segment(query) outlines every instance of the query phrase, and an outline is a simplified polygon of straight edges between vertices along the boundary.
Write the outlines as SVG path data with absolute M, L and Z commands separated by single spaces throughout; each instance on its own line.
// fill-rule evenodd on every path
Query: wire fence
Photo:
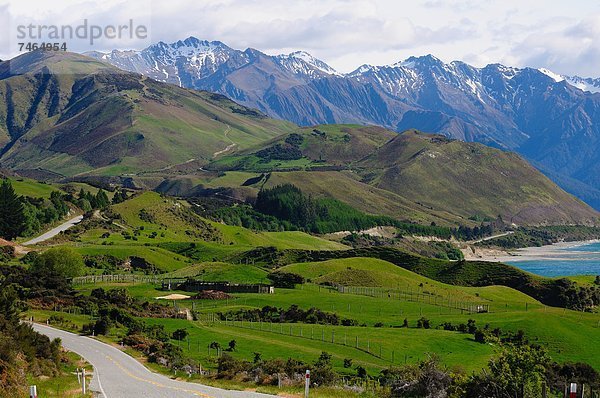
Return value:
M 409 290 L 369 287 L 362 287 L 337 285 L 333 287 L 340 293 L 345 294 L 362 295 L 377 298 L 386 298 L 396 300 L 420 303 L 459 310 L 463 313 L 471 314 L 478 313 L 484 313 L 491 312 L 490 305 L 486 303 L 456 299 L 449 294 L 445 297 L 438 294 L 421 292 L 417 290 Z
M 315 324 L 293 323 L 265 322 L 249 320 L 241 320 L 221 319 L 215 312 L 205 314 L 196 314 L 198 321 L 208 326 L 220 325 L 231 327 L 304 339 L 342 346 L 355 349 L 390 364 L 406 364 L 409 360 L 414 361 L 412 357 L 405 353 L 388 349 L 381 342 L 366 336 L 364 330 L 350 327 Z
M 184 282 L 187 278 L 175 278 L 158 275 L 149 275 L 127 274 L 114 274 L 112 275 L 91 275 L 75 277 L 72 280 L 73 285 L 97 284 L 100 283 L 146 283 L 161 284 L 166 281 L 170 281 L 173 285 L 179 282 Z

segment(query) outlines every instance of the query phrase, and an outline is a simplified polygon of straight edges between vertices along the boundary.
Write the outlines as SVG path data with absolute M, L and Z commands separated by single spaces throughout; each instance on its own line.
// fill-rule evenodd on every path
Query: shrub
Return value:
M 268 275 L 268 279 L 272 281 L 275 287 L 293 289 L 296 284 L 303 284 L 305 281 L 304 277 L 294 273 L 284 272 L 273 272 Z
M 188 334 L 187 330 L 183 329 L 176 329 L 172 334 L 172 338 L 180 341 L 185 339 L 188 335 Z
M 421 317 L 417 322 L 417 328 L 430 329 L 430 320 L 424 317 Z

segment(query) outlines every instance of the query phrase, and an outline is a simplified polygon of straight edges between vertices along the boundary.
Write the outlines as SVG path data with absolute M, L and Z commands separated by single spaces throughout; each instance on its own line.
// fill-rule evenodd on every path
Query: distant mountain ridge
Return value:
M 388 66 L 364 65 L 347 74 L 339 73 L 325 63 L 303 52 L 272 56 L 253 49 L 237 50 L 217 41 L 204 41 L 192 37 L 170 44 L 160 42 L 140 51 L 119 51 L 86 54 L 126 70 L 137 72 L 156 79 L 189 88 L 200 89 L 221 93 L 246 106 L 256 108 L 270 116 L 287 120 L 303 125 L 326 123 L 352 123 L 381 125 L 399 132 L 411 128 L 438 133 L 466 141 L 474 141 L 500 148 L 519 152 L 563 187 L 600 209 L 600 109 L 600 79 L 557 75 L 545 69 L 515 68 L 497 64 L 476 68 L 458 60 L 447 64 L 432 56 L 412 57 Z
M 255 184 L 294 183 L 311 193 L 335 197 L 374 214 L 384 213 L 400 219 L 455 225 L 472 222 L 471 217 L 502 218 L 520 224 L 598 224 L 598 212 L 563 191 L 517 155 L 481 145 L 415 132 L 396 133 L 377 126 L 331 125 L 303 128 L 289 122 L 269 118 L 259 111 L 245 107 L 220 94 L 191 90 L 153 80 L 140 74 L 121 70 L 109 64 L 74 53 L 35 51 L 0 64 L 0 168 L 7 168 L 21 175 L 64 180 L 74 179 L 112 181 L 116 177 L 131 186 L 153 188 L 169 186 L 181 191 L 186 185 L 199 194 L 227 189 L 250 200 L 258 188 Z M 283 58 L 277 62 L 289 62 L 303 74 L 308 64 L 303 53 Z M 207 55 L 202 63 L 213 62 Z

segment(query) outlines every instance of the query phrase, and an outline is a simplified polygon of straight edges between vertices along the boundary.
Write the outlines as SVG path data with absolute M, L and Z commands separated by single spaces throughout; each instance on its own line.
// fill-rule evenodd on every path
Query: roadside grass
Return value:
M 60 374 L 49 378 L 43 377 L 36 377 L 28 376 L 28 383 L 31 385 L 36 385 L 39 397 L 49 398 L 92 397 L 92 393 L 87 391 L 85 395 L 82 394 L 81 389 L 76 373 L 76 369 L 85 368 L 86 374 L 90 377 L 86 377 L 87 383 L 89 384 L 93 370 L 92 366 L 75 353 L 66 351 L 65 355 L 68 361 L 67 363 L 63 362 L 60 365 Z

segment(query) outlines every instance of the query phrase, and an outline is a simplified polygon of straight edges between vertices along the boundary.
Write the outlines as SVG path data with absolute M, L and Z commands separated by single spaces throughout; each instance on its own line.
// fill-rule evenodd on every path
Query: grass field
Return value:
M 430 319 L 433 329 L 444 322 L 458 324 L 474 318 L 480 328 L 488 324 L 493 328 L 498 327 L 505 331 L 523 330 L 530 341 L 544 345 L 556 361 L 584 361 L 600 369 L 600 345 L 594 343 L 600 334 L 599 314 L 577 312 L 545 306 L 517 291 L 502 287 L 466 288 L 444 285 L 430 280 L 423 286 L 439 294 L 471 296 L 491 304 L 491 313 L 468 313 L 427 300 L 422 301 L 349 294 L 341 294 L 334 290 L 310 284 L 300 286 L 295 289 L 276 289 L 275 294 L 235 294 L 233 299 L 220 301 L 198 300 L 177 302 L 177 306 L 193 308 L 200 314 L 200 320 L 212 319 L 210 314 L 240 309 L 259 308 L 268 305 L 285 309 L 294 304 L 303 309 L 315 307 L 327 312 L 336 313 L 339 317 L 355 319 L 366 326 L 354 328 L 295 324 L 273 325 L 252 325 L 252 330 L 246 321 L 243 328 L 238 323 L 189 322 L 184 320 L 151 320 L 164 324 L 169 330 L 184 327 L 190 331 L 191 356 L 208 361 L 206 345 L 214 340 L 224 345 L 231 339 L 236 339 L 240 348 L 234 355 L 250 360 L 257 346 L 266 357 L 285 357 L 291 355 L 292 347 L 305 346 L 298 355 L 309 360 L 316 360 L 318 350 L 330 351 L 339 363 L 345 357 L 356 358 L 373 372 L 388 365 L 394 350 L 395 360 L 405 359 L 412 363 L 424 358 L 427 353 L 436 352 L 449 367 L 467 364 L 468 371 L 481 368 L 493 353 L 494 347 L 474 343 L 471 335 L 439 330 L 416 329 L 417 320 L 422 317 Z M 151 284 L 114 284 L 106 287 L 125 286 L 133 296 L 148 300 L 164 294 Z M 220 275 L 240 275 L 242 268 L 225 267 L 219 275 L 218 264 L 207 264 L 183 269 L 181 275 L 204 268 L 211 279 L 220 279 Z M 423 278 L 402 270 L 407 283 L 417 289 Z M 354 349 L 357 336 L 361 350 L 367 350 L 367 341 L 376 355 L 380 346 L 384 360 Z M 400 328 L 404 319 L 408 319 L 409 329 Z M 331 331 L 337 344 L 331 344 Z M 326 342 L 318 341 L 324 332 Z M 306 339 L 311 332 L 315 340 Z M 355 260 L 348 263 L 357 267 Z M 88 292 L 91 286 L 83 289 Z M 379 322 L 383 326 L 375 327 Z M 267 338 L 272 344 L 266 344 Z
M 258 283 L 270 283 L 267 277 L 267 272 L 261 268 L 250 265 L 222 263 L 223 262 L 210 262 L 206 263 L 196 264 L 179 269 L 168 274 L 168 276 L 177 277 L 194 277 L 203 281 L 228 281 L 234 283 L 247 283 L 251 284 Z
M 336 242 L 299 232 L 259 232 L 206 220 L 192 213 L 185 202 L 147 191 L 112 208 L 122 217 L 114 222 L 110 230 L 101 222 L 79 235 L 76 242 L 67 243 L 83 255 L 111 255 L 124 261 L 134 256 L 143 258 L 165 273 L 164 277 L 182 278 L 191 277 L 206 281 L 229 281 L 235 283 L 270 283 L 267 277 L 272 265 L 259 259 L 256 267 L 250 255 L 240 255 L 258 247 L 307 250 L 303 252 L 290 251 L 283 254 L 302 262 L 304 258 L 335 258 L 331 260 L 295 263 L 284 266 L 279 271 L 301 274 L 308 282 L 293 289 L 276 288 L 274 294 L 235 294 L 227 300 L 183 300 L 175 302 L 155 299 L 170 293 L 195 294 L 176 290 L 167 293 L 152 283 L 100 283 L 76 287 L 84 296 L 96 288 L 125 288 L 136 298 L 195 311 L 198 320 L 144 318 L 144 322 L 163 325 L 169 334 L 182 327 L 189 332 L 189 338 L 180 342 L 175 341 L 189 357 L 196 359 L 206 368 L 216 369 L 215 351 L 207 348 L 214 341 L 226 348 L 230 340 L 236 340 L 237 349 L 229 354 L 251 361 L 257 351 L 265 358 L 294 358 L 313 363 L 324 350 L 332 355 L 334 368 L 343 374 L 354 374 L 356 366 L 361 365 L 373 376 L 390 365 L 415 364 L 434 352 L 446 366 L 469 373 L 483 368 L 499 347 L 475 342 L 472 334 L 444 330 L 440 325 L 447 322 L 457 325 L 474 319 L 478 327 L 500 328 L 505 332 L 523 331 L 530 342 L 543 345 L 556 361 L 582 361 L 600 370 L 600 315 L 548 307 L 522 292 L 503 286 L 468 287 L 449 284 L 480 280 L 483 274 L 496 272 L 510 276 L 518 271 L 511 268 L 495 268 L 477 263 L 452 263 L 413 256 L 400 252 L 382 252 L 386 261 L 367 251 L 347 251 L 348 247 Z M 335 314 L 341 319 L 353 319 L 359 326 L 350 327 L 293 323 L 253 323 L 218 319 L 220 313 L 271 306 L 285 310 L 293 305 L 305 310 L 312 308 Z M 89 316 L 60 313 L 76 330 L 93 319 Z M 107 337 L 108 341 L 117 342 L 127 333 L 123 327 L 113 327 Z M 41 322 L 54 313 L 47 311 L 30 311 Z M 489 312 L 475 313 L 466 309 L 479 305 L 489 306 Z M 432 329 L 417 328 L 419 318 L 429 319 Z M 342 293 L 326 285 L 354 287 L 354 291 Z M 588 285 L 594 283 L 591 277 L 573 277 L 577 282 Z M 353 369 L 343 368 L 344 359 L 353 359 Z M 245 179 L 247 175 L 240 173 L 220 178 Z M 198 238 L 198 233 L 205 233 L 211 240 Z M 314 253 L 315 257 L 302 257 L 301 253 Z M 88 273 L 101 273 L 103 270 L 89 269 Z M 46 186 L 35 187 L 39 194 Z M 405 319 L 409 327 L 402 327 Z
M 9 178 L 9 179 L 15 191 L 19 195 L 40 198 L 48 199 L 53 191 L 58 191 L 59 189 L 52 185 L 38 182 L 28 179 L 19 178 L 17 179 L 13 178 Z

